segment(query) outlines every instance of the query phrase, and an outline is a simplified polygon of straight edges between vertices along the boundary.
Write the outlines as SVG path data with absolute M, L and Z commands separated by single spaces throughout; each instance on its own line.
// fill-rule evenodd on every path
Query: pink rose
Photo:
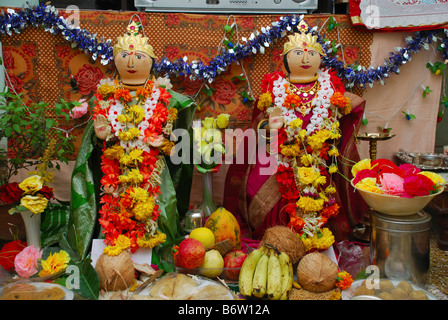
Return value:
M 380 181 L 381 185 L 380 189 L 384 191 L 385 194 L 390 195 L 400 196 L 404 193 L 403 182 L 404 184 L 404 179 L 398 175 L 393 173 L 385 173 L 380 176 Z
M 70 116 L 72 119 L 76 119 L 81 117 L 86 114 L 89 109 L 88 103 L 84 100 L 86 99 L 82 99 L 78 101 L 82 104 L 81 105 L 74 107 L 70 112 Z
M 28 278 L 37 273 L 38 271 L 38 261 L 42 255 L 42 251 L 32 246 L 28 246 L 20 252 L 15 258 L 14 263 L 15 270 L 18 275 L 22 278 Z

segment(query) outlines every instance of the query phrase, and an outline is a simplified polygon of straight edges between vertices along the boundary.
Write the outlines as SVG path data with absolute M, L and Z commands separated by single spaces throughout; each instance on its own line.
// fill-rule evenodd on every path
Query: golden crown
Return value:
M 113 48 L 113 57 L 119 52 L 125 50 L 136 51 L 140 51 L 148 54 L 151 58 L 156 58 L 153 48 L 148 42 L 148 38 L 142 36 L 139 32 L 140 28 L 140 24 L 135 23 L 137 22 L 133 22 L 127 26 L 127 34 L 122 37 L 117 38 L 118 42 Z
M 301 48 L 314 49 L 322 55 L 326 54 L 323 52 L 321 44 L 316 40 L 318 39 L 317 35 L 312 35 L 311 32 L 306 33 L 309 28 L 306 22 L 302 20 L 298 26 L 299 32 L 293 34 L 288 36 L 289 40 L 284 45 L 283 55 L 287 54 L 290 50 L 297 48 Z

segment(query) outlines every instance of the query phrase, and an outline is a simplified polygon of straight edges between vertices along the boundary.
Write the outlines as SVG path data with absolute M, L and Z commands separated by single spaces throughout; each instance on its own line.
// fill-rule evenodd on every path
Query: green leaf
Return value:
M 13 130 L 18 133 L 21 133 L 22 129 L 21 131 L 21 126 L 18 124 L 13 124 Z
M 229 25 L 225 25 L 224 28 L 225 31 L 228 32 L 232 31 L 234 29 Z
M 49 129 L 53 126 L 53 120 L 51 119 L 46 119 L 46 128 Z
M 99 279 L 97 273 L 91 263 L 91 259 L 86 259 L 79 263 L 73 263 L 79 270 L 79 288 L 73 288 L 72 290 L 79 294 L 82 297 L 86 299 L 92 299 L 97 300 L 99 296 Z
M 364 118 L 362 120 L 362 124 L 365 125 L 369 124 L 368 123 L 368 119 Z

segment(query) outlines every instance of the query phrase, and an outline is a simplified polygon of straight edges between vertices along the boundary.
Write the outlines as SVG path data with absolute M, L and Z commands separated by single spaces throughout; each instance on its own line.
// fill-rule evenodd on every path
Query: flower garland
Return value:
M 343 95 L 345 91 L 342 87 L 337 85 L 338 81 L 337 77 L 328 70 L 319 70 L 317 82 L 319 89 L 311 103 L 312 110 L 303 110 L 298 99 L 294 97 L 292 86 L 281 71 L 265 75 L 262 86 L 263 93 L 258 100 L 257 107 L 263 111 L 267 117 L 280 111 L 283 125 L 278 131 L 278 147 L 279 163 L 277 171 L 277 179 L 282 197 L 289 204 L 283 209 L 289 214 L 290 220 L 289 224 L 301 235 L 308 251 L 313 250 L 324 250 L 333 244 L 334 238 L 330 230 L 323 227 L 329 218 L 338 214 L 339 206 L 333 196 L 336 190 L 328 179 L 329 175 L 337 171 L 336 159 L 339 154 L 336 144 L 341 136 L 338 119 L 342 116 L 351 112 L 350 100 Z M 297 116 L 297 111 L 306 114 L 312 112 L 309 124 L 303 129 L 303 120 Z M 295 101 L 292 109 L 289 101 Z M 326 163 L 332 157 L 331 165 Z
M 230 65 L 254 54 L 262 53 L 276 41 L 284 37 L 287 32 L 292 32 L 305 16 L 287 15 L 281 17 L 270 25 L 252 33 L 248 39 L 242 38 L 244 44 L 239 44 L 231 48 L 223 49 L 223 53 L 216 56 L 206 65 L 200 61 L 193 61 L 189 64 L 187 56 L 176 61 L 171 61 L 165 57 L 158 63 L 154 64 L 154 71 L 160 75 L 182 75 L 189 76 L 194 79 L 202 79 L 211 82 Z M 42 4 L 38 6 L 29 6 L 17 11 L 9 9 L 7 13 L 0 14 L 0 33 L 11 36 L 15 33 L 19 34 L 29 26 L 37 27 L 42 26 L 47 31 L 55 35 L 62 34 L 66 40 L 71 42 L 73 48 L 77 47 L 86 53 L 91 55 L 94 60 L 101 59 L 101 63 L 105 65 L 113 61 L 113 50 L 110 38 L 106 41 L 102 38 L 98 40 L 96 34 L 92 35 L 84 29 L 77 28 L 63 17 L 54 6 Z M 359 66 L 347 66 L 335 56 L 328 55 L 321 60 L 327 68 L 333 68 L 341 79 L 345 82 L 347 87 L 359 86 L 363 88 L 378 81 L 382 82 L 393 73 L 398 74 L 401 66 L 411 60 L 412 55 L 418 52 L 423 48 L 428 49 L 430 43 L 440 41 L 437 50 L 441 52 L 443 61 L 448 59 L 448 29 L 436 29 L 415 32 L 412 36 L 406 38 L 406 46 L 402 48 L 396 48 L 396 52 L 391 52 L 390 57 L 383 65 L 376 67 L 363 68 Z M 318 40 L 325 51 L 333 51 L 330 41 L 323 42 L 322 37 L 318 35 Z M 314 27 L 314 31 L 318 28 Z
M 163 155 L 170 155 L 174 144 L 169 139 L 173 124 L 177 117 L 177 108 L 166 109 L 171 95 L 166 89 L 166 80 L 149 80 L 145 86 L 133 91 L 122 87 L 117 80 L 102 80 L 99 84 L 96 95 L 93 119 L 100 117 L 107 120 L 107 137 L 104 145 L 101 168 L 104 175 L 101 181 L 103 194 L 101 200 L 102 206 L 100 210 L 100 223 L 106 236 L 105 243 L 109 245 L 103 251 L 110 255 L 118 255 L 122 250 L 130 248 L 132 253 L 139 247 L 152 248 L 165 241 L 166 235 L 158 230 L 157 220 L 160 212 L 157 200 L 160 193 L 161 173 L 164 167 Z

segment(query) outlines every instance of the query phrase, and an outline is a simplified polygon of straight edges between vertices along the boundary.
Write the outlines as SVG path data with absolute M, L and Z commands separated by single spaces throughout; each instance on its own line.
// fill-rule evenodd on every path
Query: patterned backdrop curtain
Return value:
M 72 48 L 70 43 L 61 35 L 53 35 L 39 28 L 28 27 L 23 33 L 10 36 L 2 36 L 4 64 L 7 74 L 7 81 L 17 93 L 23 93 L 26 101 L 45 101 L 51 104 L 62 99 L 73 101 L 92 98 L 99 80 L 114 75 L 113 65 L 103 65 L 77 48 Z M 243 37 L 249 38 L 252 32 L 268 26 L 280 17 L 276 15 L 239 15 L 232 17 L 221 15 L 103 11 L 82 11 L 80 13 L 80 27 L 101 38 L 111 39 L 113 45 L 117 37 L 123 34 L 133 14 L 137 14 L 143 24 L 145 33 L 154 49 L 159 62 L 163 56 L 173 61 L 187 57 L 189 62 L 199 59 L 206 64 L 218 54 L 225 33 L 224 26 L 236 22 L 233 40 L 242 42 Z M 283 64 L 281 56 L 283 39 L 266 49 L 264 54 L 253 55 L 238 64 L 234 63 L 211 83 L 205 83 L 201 80 L 194 81 L 187 77 L 171 77 L 175 90 L 186 95 L 193 97 L 200 107 L 196 114 L 197 119 L 216 115 L 223 112 L 231 114 L 230 128 L 247 128 L 250 122 L 254 102 L 245 98 L 245 92 L 257 98 L 264 74 L 281 69 Z M 343 43 L 338 54 L 347 64 L 370 65 L 370 47 L 373 37 L 371 33 L 365 33 L 354 30 L 348 15 L 332 15 L 340 26 L 328 32 L 328 20 L 331 15 L 310 15 L 305 17 L 310 26 L 318 26 L 325 38 Z M 74 131 L 79 145 L 87 116 L 73 121 L 72 128 L 78 126 Z M 67 17 L 66 13 L 60 10 L 60 14 Z M 241 80 L 241 75 L 248 75 Z

